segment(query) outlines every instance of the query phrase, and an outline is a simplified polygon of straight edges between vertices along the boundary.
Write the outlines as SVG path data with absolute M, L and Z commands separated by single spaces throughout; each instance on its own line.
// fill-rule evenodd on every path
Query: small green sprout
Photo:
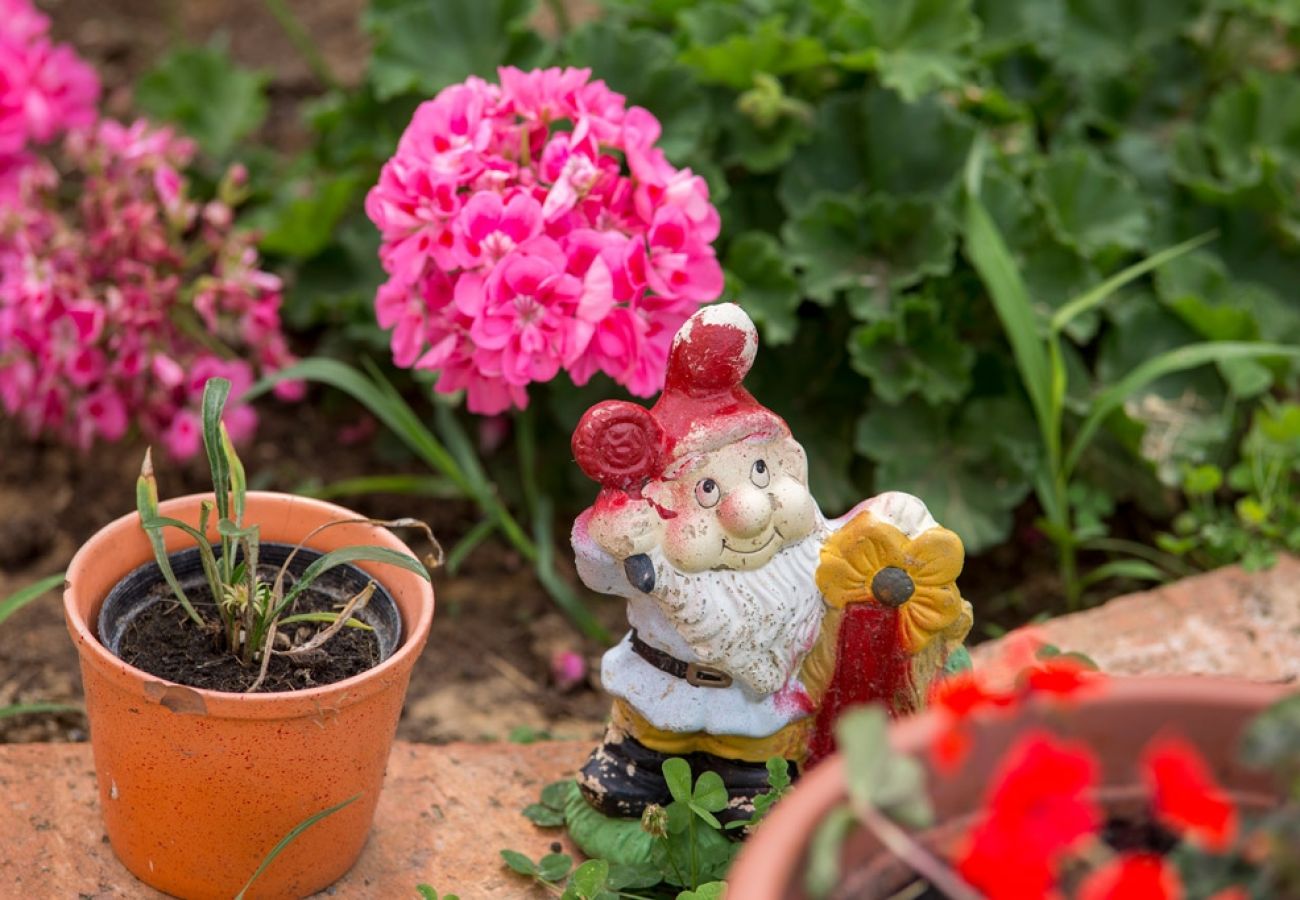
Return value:
M 260 665 L 259 677 L 247 690 L 253 692 L 262 684 L 273 654 L 301 660 L 316 652 L 344 627 L 370 628 L 354 615 L 363 609 L 378 587 L 372 580 L 335 612 L 290 613 L 296 601 L 325 573 L 340 565 L 361 560 L 396 565 L 429 579 L 428 569 L 442 564 L 442 551 L 427 524 L 411 518 L 387 521 L 359 518 L 327 523 L 306 535 L 270 579 L 259 568 L 259 525 L 245 521 L 247 482 L 244 469 L 221 419 L 231 386 L 228 380 L 214 377 L 205 384 L 202 407 L 203 440 L 213 479 L 214 497 L 201 503 L 198 526 L 159 514 L 158 492 L 150 451 L 146 452 L 136 491 L 138 513 L 163 576 L 187 616 L 199 627 L 221 632 L 225 645 L 245 666 Z M 424 562 L 402 552 L 374 546 L 346 547 L 327 553 L 310 563 L 296 579 L 285 580 L 292 561 L 309 540 L 326 528 L 352 523 L 421 528 L 435 550 Z M 180 529 L 195 541 L 208 587 L 221 621 L 210 624 L 198 611 L 172 571 L 162 534 L 164 528 Z M 327 626 L 295 647 L 279 631 L 287 625 L 315 623 Z M 219 541 L 214 545 L 206 536 L 214 514 Z

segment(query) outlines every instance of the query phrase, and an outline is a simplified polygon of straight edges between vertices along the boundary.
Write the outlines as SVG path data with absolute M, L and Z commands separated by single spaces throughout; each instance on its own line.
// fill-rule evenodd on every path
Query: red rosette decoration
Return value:
M 628 491 L 635 489 L 660 472 L 664 443 L 664 431 L 648 410 L 633 403 L 622 401 L 607 401 L 596 405 L 585 413 L 573 435 L 572 448 L 576 461 L 587 476 L 606 488 Z

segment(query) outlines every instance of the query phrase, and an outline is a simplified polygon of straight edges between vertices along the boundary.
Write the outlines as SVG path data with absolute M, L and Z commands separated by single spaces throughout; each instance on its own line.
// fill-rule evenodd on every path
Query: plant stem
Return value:
M 691 891 L 698 889 L 698 860 L 696 838 L 696 818 L 692 810 L 689 828 L 690 852 L 690 873 Z
M 910 835 L 877 809 L 869 804 L 855 805 L 855 813 L 864 826 L 868 828 L 886 848 L 950 900 L 985 900 L 982 896 L 967 884 L 949 867 L 940 861 Z M 845 896 L 859 896 L 856 892 L 844 891 Z
M 317 80 L 328 89 L 339 89 L 340 83 L 311 35 L 289 8 L 285 0 L 264 0 L 265 6 L 277 22 L 295 48 L 299 52 Z

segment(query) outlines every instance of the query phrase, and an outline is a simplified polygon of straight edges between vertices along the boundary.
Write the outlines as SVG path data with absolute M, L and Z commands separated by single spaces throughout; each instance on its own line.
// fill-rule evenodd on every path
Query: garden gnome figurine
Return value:
M 603 657 L 601 683 L 615 700 L 607 736 L 582 769 L 578 784 L 589 805 L 610 818 L 640 817 L 647 806 L 671 801 L 660 767 L 669 756 L 685 757 L 696 776 L 709 769 L 721 774 L 732 801 L 719 819 L 744 818 L 755 795 L 767 789 L 766 761 L 779 756 L 801 767 L 832 750 L 832 721 L 845 706 L 879 699 L 897 714 L 918 708 L 933 676 L 967 656 L 960 646 L 972 623 L 971 609 L 954 585 L 964 557 L 956 535 L 938 526 L 919 498 L 890 492 L 863 502 L 841 519 L 825 519 L 809 490 L 806 454 L 782 419 L 759 403 L 741 384 L 759 348 L 757 332 L 749 317 L 734 303 L 701 308 L 678 332 L 670 349 L 664 392 L 651 410 L 623 401 L 605 401 L 586 412 L 572 439 L 578 465 L 602 487 L 596 502 L 577 519 L 571 536 L 579 574 L 588 588 L 626 598 L 630 632 Z

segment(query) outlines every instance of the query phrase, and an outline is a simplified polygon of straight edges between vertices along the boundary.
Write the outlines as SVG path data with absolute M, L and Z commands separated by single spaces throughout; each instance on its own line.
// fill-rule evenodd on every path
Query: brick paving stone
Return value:
M 374 826 L 360 860 L 342 880 L 316 897 L 337 900 L 381 900 L 416 897 L 415 885 L 425 881 L 442 893 L 458 893 L 462 899 L 546 897 L 504 867 L 498 852 L 503 848 L 516 849 L 535 858 L 547 853 L 560 830 L 536 828 L 520 814 L 525 805 L 536 800 L 543 785 L 573 774 L 592 747 L 588 742 L 546 742 L 529 745 L 503 744 L 422 745 L 399 742 L 394 746 Z M 0 898 L 154 899 L 165 896 L 141 884 L 118 862 L 109 845 L 100 820 L 90 747 L 85 744 L 27 744 L 0 746 L 0 848 Z
M 1272 569 L 1250 574 L 1233 565 L 1151 590 L 1118 597 L 1097 608 L 1052 619 L 1036 627 L 1046 641 L 1065 650 L 1083 652 L 1093 658 L 1102 670 L 1113 674 L 1193 674 L 1234 676 L 1263 681 L 1294 681 L 1300 678 L 1300 559 L 1284 556 Z M 996 657 L 1005 639 L 982 644 L 972 651 L 977 666 Z M 978 598 L 972 598 L 978 620 Z

